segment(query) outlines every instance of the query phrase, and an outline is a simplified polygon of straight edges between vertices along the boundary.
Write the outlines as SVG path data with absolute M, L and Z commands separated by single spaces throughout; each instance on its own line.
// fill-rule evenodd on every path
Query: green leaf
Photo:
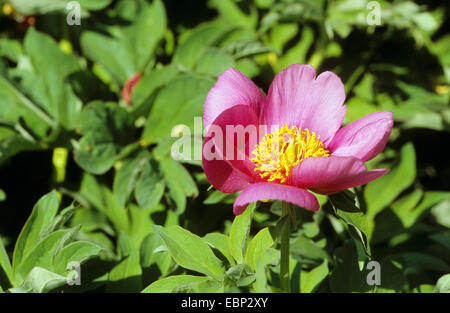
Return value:
M 429 235 L 429 238 L 445 247 L 445 248 L 450 250 L 450 232 L 444 232 L 440 233 L 437 233 Z
M 419 252 L 404 252 L 406 253 L 401 253 L 391 256 L 394 260 L 404 265 L 405 268 L 411 268 L 418 272 L 428 270 L 440 272 L 450 272 L 450 266 L 443 260 L 439 257 L 434 256 L 430 254 Z
M 139 292 L 142 288 L 141 275 L 142 277 L 142 270 L 140 264 L 140 259 L 138 251 L 132 250 L 130 254 L 111 270 L 109 274 L 109 282 L 107 286 L 107 292 Z
M 400 152 L 400 161 L 390 172 L 378 179 L 368 184 L 364 191 L 365 199 L 367 203 L 367 210 L 368 218 L 372 219 L 384 208 L 389 204 L 404 190 L 412 184 L 416 176 L 416 158 L 414 148 L 411 143 L 408 143 L 403 146 Z
M 374 78 L 372 74 L 370 73 L 365 73 L 362 80 L 361 81 L 353 90 L 356 96 L 368 101 L 372 102 L 374 101 L 373 90 Z
M 424 112 L 422 113 L 416 113 L 404 123 L 402 125 L 403 128 L 427 128 L 440 131 L 444 130 L 444 125 L 442 119 L 442 115 L 438 113 L 434 112 Z M 411 107 L 407 107 L 406 110 L 413 111 Z M 396 114 L 395 110 L 393 113 Z
M 163 86 L 174 78 L 178 73 L 178 69 L 174 66 L 166 66 L 161 68 L 154 70 L 147 75 L 143 76 L 133 90 L 132 95 L 132 108 L 137 108 L 141 106 L 156 90 Z
M 56 230 L 59 229 L 72 217 L 75 210 L 75 208 L 72 203 L 71 205 L 61 211 L 47 226 L 41 233 L 39 237 L 38 241 L 45 237 Z
M 53 262 L 54 266 L 55 272 L 59 274 L 63 274 L 67 271 L 67 266 L 69 263 L 74 261 L 82 264 L 88 260 L 98 255 L 102 249 L 102 248 L 95 244 L 91 242 L 85 241 L 77 241 L 69 244 L 60 250 L 56 255 Z
M 238 60 L 249 57 L 262 54 L 266 54 L 274 51 L 267 47 L 259 41 L 255 40 L 240 40 L 238 41 L 234 41 L 228 44 L 224 48 L 225 52 L 233 56 L 234 60 Z
M 67 228 L 67 232 L 59 241 L 52 252 L 52 261 L 53 261 L 57 253 L 62 249 L 68 244 L 75 240 L 76 236 L 80 233 L 79 232 L 81 225 L 76 225 L 75 227 L 68 229 Z M 40 244 L 43 240 L 40 240 L 39 243 Z
M 220 233 L 207 233 L 202 239 L 212 247 L 220 251 L 226 258 L 231 265 L 235 265 L 235 261 L 231 254 L 229 247 L 229 240 L 228 236 L 225 235 Z
M 4 56 L 17 63 L 19 62 L 19 57 L 23 54 L 23 50 L 21 45 L 19 41 L 15 40 L 11 40 L 6 38 L 2 38 L 0 41 L 0 56 Z
M 214 76 L 218 76 L 230 67 L 234 67 L 234 62 L 233 57 L 229 54 L 219 49 L 215 48 L 209 48 L 198 62 L 195 70 L 200 73 L 205 73 Z
M 247 286 L 253 283 L 256 279 L 255 274 L 251 267 L 245 264 L 240 264 L 233 266 L 227 270 L 226 274 L 226 278 L 230 279 L 231 280 L 239 287 Z
M 335 209 L 336 214 L 341 218 L 347 223 L 354 226 L 360 230 L 365 234 L 367 233 L 367 220 L 364 214 L 356 204 L 356 195 L 348 190 L 344 191 L 336 194 L 330 195 L 330 199 Z
M 121 39 L 125 40 L 126 44 L 133 49 L 134 54 L 133 57 L 137 71 L 143 72 L 146 66 L 152 58 L 157 45 L 162 38 L 166 28 L 166 13 L 162 1 L 158 0 L 154 0 L 151 5 L 146 2 L 142 2 L 138 3 L 137 15 L 132 20 L 133 24 L 124 28 Z
M 203 276 L 181 275 L 175 275 L 165 278 L 161 279 L 153 283 L 144 289 L 141 293 L 171 293 L 175 288 L 186 287 L 186 285 L 192 288 L 196 285 L 210 280 L 210 278 Z
M 14 280 L 13 271 L 8 255 L 5 248 L 3 244 L 2 238 L 0 236 L 0 267 L 5 273 L 11 285 L 15 284 L 14 283 Z
M 336 194 L 330 195 L 330 200 L 337 216 L 348 225 L 350 225 L 355 229 L 350 228 L 349 230 L 351 235 L 357 240 L 360 241 L 368 255 L 370 255 L 370 248 L 367 241 L 368 231 L 368 224 L 367 217 L 359 208 L 356 203 L 356 195 L 348 190 L 344 191 Z
M 155 250 L 160 247 L 164 245 L 164 243 L 160 236 L 154 233 L 147 236 L 142 242 L 140 250 L 141 262 L 142 268 L 150 268 L 155 263 L 161 274 L 161 278 L 167 275 L 173 270 L 176 265 L 173 261 L 168 251 L 162 251 L 156 252 Z
M 61 286 L 65 284 L 67 281 L 66 277 L 62 276 L 43 268 L 39 267 L 34 267 L 29 273 L 23 282 L 20 287 L 9 289 L 10 292 L 15 293 L 25 293 L 29 292 L 36 293 L 44 293 Z
M 381 260 L 380 264 L 381 274 L 381 286 L 377 286 L 376 289 L 377 292 L 398 292 L 405 291 L 407 283 L 404 271 L 404 267 L 396 260 L 389 256 Z
M 300 289 L 302 293 L 310 293 L 314 291 L 318 286 L 327 276 L 329 272 L 328 266 L 328 262 L 325 260 L 322 264 L 316 267 L 312 270 L 308 272 L 302 271 L 301 276 L 301 289 Z
M 409 194 L 402 197 L 397 200 L 390 206 L 394 214 L 401 220 L 405 219 L 405 222 L 401 222 L 405 225 L 409 215 L 414 209 L 422 198 L 425 193 L 420 189 L 416 189 Z
M 313 238 L 320 234 L 320 229 L 318 224 L 315 220 L 314 222 L 311 222 L 303 223 L 302 227 L 304 231 L 305 236 L 309 238 Z
M 80 117 L 80 128 L 83 136 L 78 145 L 75 145 L 74 158 L 78 165 L 88 172 L 95 174 L 102 174 L 109 170 L 120 156 L 119 153 L 120 149 L 126 150 L 128 148 L 132 147 L 137 144 L 131 144 L 127 145 L 133 137 L 135 130 L 130 114 L 116 103 L 98 101 L 94 101 L 87 105 L 83 110 Z
M 12 125 L 19 123 L 22 118 L 25 124 L 33 128 L 34 133 L 44 137 L 48 129 L 55 126 L 55 123 L 51 117 L 38 105 L 32 101 L 26 96 L 13 84 L 5 77 L 0 74 L 0 95 L 2 98 L 2 106 L 0 106 L 0 111 L 1 121 L 5 123 L 14 124 Z
M 80 41 L 82 47 L 87 56 L 98 63 L 111 74 L 117 85 L 121 85 L 130 77 L 135 73 L 136 69 L 133 63 L 133 54 L 127 47 L 115 38 L 90 31 L 86 31 L 82 33 Z M 114 50 L 114 54 L 110 52 Z
M 113 190 L 116 197 L 120 206 L 124 207 L 130 195 L 134 190 L 137 183 L 138 177 L 148 162 L 148 154 L 144 151 L 138 155 L 131 158 L 125 161 L 117 172 L 114 178 L 113 186 Z
M 224 286 L 223 282 L 216 281 L 211 279 L 208 280 L 203 282 L 201 282 L 192 286 L 181 286 L 177 288 L 174 289 L 173 292 L 186 293 L 224 293 Z
M 221 262 L 214 254 L 211 249 L 201 238 L 178 226 L 172 226 L 165 228 L 154 225 L 153 228 L 156 233 L 161 237 L 175 262 L 185 268 L 205 274 L 219 281 L 224 273 L 224 269 Z
M 445 276 L 440 277 L 436 284 L 435 288 L 435 292 L 438 293 L 449 293 L 450 291 L 450 274 L 443 275 Z
M 332 292 L 365 292 L 370 290 L 371 288 L 366 281 L 366 273 L 359 267 L 356 247 L 354 241 L 348 241 L 344 246 L 335 250 L 334 259 L 335 266 L 330 276 L 330 287 Z
M 284 23 L 276 25 L 275 25 L 271 28 L 270 33 L 270 38 L 271 46 L 273 46 L 276 50 L 281 51 L 282 51 L 285 44 L 289 42 L 297 33 L 299 28 L 297 24 L 295 23 Z
M 67 4 L 71 2 L 71 0 L 11 0 L 12 5 L 22 14 L 35 15 L 45 14 L 58 11 L 60 12 L 67 13 Z M 77 0 L 83 10 L 100 10 L 106 7 L 112 0 Z
M 273 226 L 270 226 L 269 229 L 272 235 L 272 237 L 275 241 L 280 238 L 281 232 L 281 231 L 286 224 L 287 223 L 289 223 L 292 218 L 288 215 L 282 215 L 282 201 L 277 200 L 272 203 L 270 208 L 271 212 L 281 217 L 275 222 L 277 223 Z
M 268 266 L 275 266 L 278 264 L 280 257 L 280 252 L 272 248 L 267 250 L 258 258 L 257 263 L 256 274 L 255 281 L 253 285 L 254 291 L 260 293 L 266 293 L 272 291 L 268 289 L 267 279 L 268 276 L 267 269 Z
M 21 282 L 31 270 L 33 267 L 37 266 L 51 270 L 53 269 L 53 259 L 57 252 L 62 249 L 63 246 L 69 242 L 70 242 L 74 234 L 69 230 L 60 230 L 52 233 L 38 242 L 35 246 L 30 252 L 14 270 L 15 277 L 17 281 Z M 72 229 L 76 231 L 79 229 Z
M 438 223 L 448 228 L 450 228 L 450 200 L 445 200 L 443 201 L 432 208 L 431 211 L 432 214 Z
M 434 92 L 428 91 L 420 86 L 407 84 L 400 80 L 398 80 L 397 85 L 400 89 L 410 97 L 404 104 L 405 108 L 419 106 L 423 108 L 428 108 L 434 110 L 444 109 L 448 107 L 448 95 L 443 94 L 441 95 Z
M 198 189 L 194 181 L 189 173 L 184 166 L 170 158 L 165 158 L 160 160 L 161 171 L 163 171 L 166 181 L 177 181 L 180 186 L 183 190 L 186 196 L 190 197 L 194 197 L 198 196 Z
M 268 9 L 273 4 L 274 0 L 255 0 L 255 4 L 259 7 L 258 8 L 264 9 Z
M 242 264 L 244 260 L 244 251 L 246 251 L 247 244 L 247 240 L 249 235 L 253 214 L 256 207 L 255 203 L 249 205 L 245 211 L 240 215 L 236 216 L 231 227 L 229 239 L 230 250 L 232 255 L 238 264 Z
M 41 148 L 39 145 L 34 143 L 15 134 L 1 138 L 0 139 L 0 165 L 8 159 L 14 155 L 22 151 L 27 150 L 36 150 Z M 1 81 L 1 75 L 0 78 Z M 1 194 L 0 197 L 1 199 Z
M 257 25 L 257 15 L 256 10 L 252 10 L 250 15 L 245 14 L 233 0 L 214 0 L 210 2 L 219 12 L 222 18 L 228 23 L 234 26 L 238 26 L 242 27 L 253 28 Z
M 83 169 L 88 172 L 95 174 L 102 174 L 108 171 L 113 165 L 117 159 L 117 148 L 113 143 L 96 144 L 88 134 L 80 140 L 80 145 L 74 152 L 74 158 L 77 164 Z
M 406 228 L 413 226 L 420 217 L 424 214 L 426 210 L 431 208 L 434 205 L 440 202 L 445 200 L 450 199 L 450 192 L 431 191 L 425 192 L 424 196 L 422 191 L 416 189 L 412 194 L 407 197 L 402 198 L 396 202 L 392 206 L 392 210 L 401 221 L 403 226 Z M 423 199 L 419 202 L 423 194 Z
M 181 42 L 176 51 L 173 58 L 173 63 L 182 65 L 192 70 L 201 58 L 206 50 L 222 36 L 228 31 L 228 27 L 220 23 L 207 23 L 197 27 L 188 34 L 186 38 Z
M 350 99 L 347 103 L 348 109 L 346 116 L 346 121 L 351 122 L 352 122 L 369 114 L 377 111 L 377 106 L 365 99 L 355 96 Z
M 121 107 L 116 103 L 112 102 L 94 101 L 86 106 L 83 110 L 79 120 L 79 124 L 80 130 L 83 135 L 91 135 L 92 140 L 96 143 L 114 143 L 121 146 L 125 146 L 129 143 L 135 132 L 133 121 L 128 111 Z
M 74 56 L 63 53 L 56 42 L 48 35 L 37 31 L 33 28 L 29 28 L 24 41 L 24 49 L 29 58 L 33 68 L 33 75 L 39 78 L 31 87 L 31 91 L 35 98 L 39 98 L 39 104 L 60 124 L 67 129 L 73 129 L 82 105 L 80 100 L 74 94 L 71 88 L 65 81 L 68 76 L 79 69 L 78 63 Z M 52 59 L 52 63 L 47 61 Z
M 124 208 L 119 205 L 116 198 L 109 188 L 105 186 L 98 184 L 94 177 L 90 175 L 85 174 L 82 181 L 80 192 L 90 203 L 107 216 L 114 226 L 115 230 L 118 232 L 122 231 L 127 232 L 129 229 L 129 218 L 127 212 Z
M 120 27 L 115 26 L 106 28 L 110 36 L 88 31 L 84 32 L 81 37 L 81 45 L 86 54 L 110 73 L 118 86 L 122 86 L 124 82 L 136 72 L 142 73 L 152 59 L 157 45 L 162 38 L 166 27 L 166 16 L 163 4 L 160 0 L 156 0 L 151 4 L 143 1 L 137 2 L 133 13 L 128 16 L 123 15 L 122 18 L 128 20 L 130 24 L 126 26 Z
M 17 240 L 14 251 L 13 260 L 13 267 L 15 270 L 25 257 L 27 257 L 36 244 L 42 232 L 53 219 L 56 215 L 59 205 L 59 203 L 56 191 L 52 191 L 52 192 L 40 198 L 34 207 L 31 214 L 23 228 Z
M 245 255 L 245 262 L 249 265 L 256 270 L 257 265 L 257 261 L 261 255 L 273 245 L 274 241 L 268 227 L 265 227 L 257 233 L 253 239 L 249 243 L 247 251 Z
M 307 238 L 304 236 L 300 236 L 293 240 L 292 239 L 290 246 L 292 254 L 294 258 L 299 260 L 301 264 L 318 264 L 324 260 L 330 261 L 330 257 L 327 252 L 323 249 L 315 242 L 311 239 Z
M 207 198 L 203 201 L 203 204 L 209 205 L 214 204 L 216 204 L 222 201 L 230 195 L 222 192 L 218 190 L 214 190 L 213 192 L 209 194 Z
M 157 163 L 152 160 L 149 161 L 151 162 L 147 162 L 136 184 L 135 193 L 135 197 L 137 202 L 142 208 L 146 209 L 150 209 L 156 206 L 160 201 L 164 193 L 165 185 L 162 176 L 157 167 Z
M 203 110 L 203 104 L 207 93 L 213 85 L 213 81 L 205 78 L 201 78 L 191 74 L 185 74 L 171 81 L 158 93 L 150 113 L 146 126 L 142 135 L 142 139 L 149 143 L 154 143 L 163 138 L 171 135 L 172 128 L 177 125 L 183 124 L 192 129 L 194 125 L 194 117 L 198 116 L 202 116 Z
M 136 245 L 129 234 L 123 231 L 122 230 L 119 234 L 117 243 L 118 249 L 118 253 L 120 257 L 124 257 L 129 255 L 137 250 Z
M 174 202 L 176 209 L 176 213 L 179 214 L 183 213 L 186 207 L 186 197 L 196 197 L 198 194 L 198 190 L 196 185 L 189 173 L 181 164 L 169 157 L 165 157 L 160 160 L 160 167 L 163 174 L 164 180 L 164 184 L 168 187 L 169 191 L 169 195 L 170 199 Z
M 311 46 L 314 42 L 314 32 L 311 27 L 305 26 L 302 30 L 301 36 L 302 40 L 298 41 L 295 46 L 294 46 L 281 56 L 279 60 L 275 65 L 276 71 L 280 71 L 292 64 L 299 63 L 306 63 L 306 56 Z
M 434 293 L 435 289 L 435 286 L 433 285 L 426 284 L 422 284 L 415 288 L 414 288 L 412 292 L 415 293 Z
M 129 230 L 128 234 L 135 247 L 135 249 L 139 249 L 144 238 L 152 232 L 152 226 L 154 223 L 151 218 L 152 210 L 145 210 L 133 204 L 130 204 L 128 209 L 130 214 L 130 225 L 132 225 Z

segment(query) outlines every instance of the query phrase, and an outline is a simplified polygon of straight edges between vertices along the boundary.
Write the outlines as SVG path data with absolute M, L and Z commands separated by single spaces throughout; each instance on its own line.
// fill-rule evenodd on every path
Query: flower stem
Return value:
M 290 225 L 289 208 L 290 204 L 283 202 L 282 209 L 283 216 L 288 215 L 288 218 L 285 219 L 285 223 L 282 225 L 281 232 L 281 247 L 280 270 L 280 284 L 282 290 L 288 293 L 290 292 L 289 262 L 290 254 L 289 248 L 290 230 Z

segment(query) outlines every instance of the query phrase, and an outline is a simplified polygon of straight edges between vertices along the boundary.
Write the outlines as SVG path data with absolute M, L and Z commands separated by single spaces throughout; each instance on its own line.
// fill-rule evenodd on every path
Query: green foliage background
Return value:
M 282 223 L 280 202 L 252 205 L 242 216 L 234 218 L 231 207 L 236 195 L 223 194 L 211 188 L 198 161 L 174 161 L 170 155 L 172 128 L 181 123 L 193 128 L 195 116 L 202 116 L 204 98 L 219 74 L 230 67 L 238 68 L 266 91 L 276 73 L 293 63 L 311 63 L 319 73 L 328 69 L 338 74 L 345 83 L 348 109 L 345 124 L 376 110 L 392 110 L 396 124 L 386 150 L 368 164 L 368 168 L 391 168 L 387 175 L 365 186 L 328 197 L 320 196 L 321 209 L 317 214 L 298 208 L 291 242 L 292 292 L 441 292 L 450 291 L 450 168 L 447 150 L 450 137 L 450 59 L 449 8 L 444 1 L 376 1 L 381 7 L 381 25 L 369 25 L 367 19 L 372 11 L 365 0 L 213 0 L 207 1 L 79 0 L 82 10 L 81 25 L 67 25 L 66 0 L 0 0 L 0 238 L 0 292 L 13 292 L 275 292 L 279 291 L 278 231 Z M 381 263 L 381 286 L 369 286 L 366 281 L 370 259 Z M 71 260 L 81 263 L 82 286 L 66 285 Z M 130 105 L 120 95 L 126 81 L 137 72 L 142 77 L 133 90 Z

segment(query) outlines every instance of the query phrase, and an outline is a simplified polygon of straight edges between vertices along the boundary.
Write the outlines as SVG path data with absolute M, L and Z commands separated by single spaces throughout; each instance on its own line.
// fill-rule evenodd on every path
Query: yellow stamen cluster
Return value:
M 290 128 L 285 125 L 269 134 L 266 134 L 256 146 L 252 154 L 255 156 L 250 160 L 255 163 L 255 171 L 259 172 L 260 176 L 268 181 L 276 181 L 280 183 L 284 183 L 290 175 L 293 168 L 307 158 L 312 157 L 329 156 L 329 151 L 325 149 L 324 145 L 320 140 L 320 136 L 316 136 L 314 132 L 311 133 L 308 129 L 299 129 L 295 126 Z

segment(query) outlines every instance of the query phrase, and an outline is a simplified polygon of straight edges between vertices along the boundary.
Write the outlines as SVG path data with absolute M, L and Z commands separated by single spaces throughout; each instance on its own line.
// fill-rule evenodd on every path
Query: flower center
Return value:
M 309 157 L 329 156 L 329 151 L 325 149 L 324 145 L 320 140 L 320 136 L 316 136 L 314 132 L 311 133 L 308 129 L 299 129 L 295 126 L 290 128 L 286 125 L 268 134 L 266 134 L 256 146 L 252 153 L 254 156 L 251 160 L 255 165 L 255 169 L 262 178 L 267 178 L 267 181 L 277 181 L 283 184 L 291 173 L 292 169 L 298 164 Z

